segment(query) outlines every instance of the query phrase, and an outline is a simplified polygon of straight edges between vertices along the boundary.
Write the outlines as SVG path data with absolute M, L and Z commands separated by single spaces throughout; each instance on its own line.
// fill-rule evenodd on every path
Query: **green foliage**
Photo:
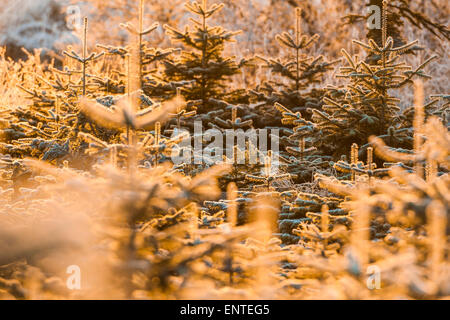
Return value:
M 385 33 L 383 37 L 383 46 L 379 46 L 374 40 L 370 40 L 367 44 L 356 40 L 352 41 L 369 54 L 377 55 L 382 58 L 376 63 L 365 62 L 357 57 L 351 57 L 346 50 L 342 50 L 348 66 L 341 67 L 339 77 L 348 81 L 344 88 L 329 87 L 328 94 L 324 99 L 325 104 L 322 111 L 312 109 L 313 115 L 312 119 L 314 123 L 312 130 L 317 133 L 318 147 L 332 153 L 337 153 L 349 148 L 352 143 L 365 144 L 370 135 L 385 135 L 389 130 L 398 131 L 404 128 L 411 127 L 412 124 L 405 120 L 398 105 L 399 100 L 393 96 L 393 90 L 397 90 L 411 83 L 414 77 L 429 79 L 429 75 L 425 74 L 423 70 L 437 56 L 433 56 L 414 69 L 400 60 L 400 53 L 414 46 L 418 42 L 415 41 L 400 47 L 394 47 L 394 40 Z M 426 109 L 430 108 L 436 101 L 434 100 L 427 105 Z M 311 126 L 304 126 L 305 130 L 311 131 Z
M 189 12 L 193 13 L 196 17 L 191 19 L 191 30 L 188 26 L 184 31 L 180 31 L 170 26 L 166 25 L 167 34 L 176 42 L 180 42 L 186 47 L 186 51 L 182 51 L 181 56 L 173 61 L 165 61 L 165 76 L 168 81 L 192 81 L 192 86 L 184 87 L 182 93 L 188 100 L 201 100 L 200 112 L 208 111 L 210 98 L 227 99 L 231 102 L 236 101 L 236 97 L 233 97 L 233 93 L 227 90 L 224 81 L 231 76 L 238 74 L 245 61 L 236 62 L 234 57 L 224 57 L 223 53 L 226 43 L 233 41 L 233 37 L 239 33 L 226 30 L 219 26 L 212 26 L 208 25 L 207 20 L 212 16 L 220 11 L 224 6 L 223 4 L 215 4 L 210 7 L 207 6 L 207 2 L 205 1 L 201 4 L 197 2 L 190 3 L 186 3 L 186 7 Z
M 307 108 L 319 108 L 322 92 L 313 88 L 313 85 L 320 83 L 325 73 L 330 70 L 337 61 L 327 62 L 322 55 L 316 57 L 310 56 L 304 51 L 318 41 L 319 37 L 316 33 L 311 37 L 302 34 L 301 29 L 301 9 L 296 7 L 296 14 L 295 35 L 293 36 L 286 31 L 281 34 L 276 36 L 278 43 L 283 47 L 288 49 L 290 53 L 285 60 L 270 58 L 266 58 L 258 56 L 258 58 L 264 62 L 264 68 L 270 69 L 274 76 L 271 80 L 263 83 L 251 92 L 256 96 L 258 101 L 263 101 L 269 105 L 279 103 L 294 112 L 305 112 Z

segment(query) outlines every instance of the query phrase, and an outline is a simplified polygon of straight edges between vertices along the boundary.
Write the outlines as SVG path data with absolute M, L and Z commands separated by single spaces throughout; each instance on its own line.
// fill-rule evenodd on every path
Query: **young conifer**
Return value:
M 87 67 L 88 63 L 96 60 L 105 54 L 103 52 L 99 54 L 93 53 L 88 55 L 87 41 L 88 27 L 88 18 L 84 18 L 83 33 L 82 53 L 81 56 L 74 51 L 68 52 L 64 50 L 64 54 L 70 58 L 82 64 L 82 82 L 81 86 L 82 90 L 82 96 L 85 97 L 87 92 Z
M 345 23 L 354 23 L 358 21 L 362 21 L 366 22 L 371 26 L 367 33 L 367 39 L 372 39 L 380 46 L 382 46 L 382 30 L 379 26 L 383 21 L 387 21 L 389 28 L 387 32 L 388 37 L 392 37 L 394 41 L 394 47 L 399 47 L 404 46 L 407 42 L 405 39 L 404 28 L 405 22 L 409 23 L 416 29 L 420 30 L 425 29 L 438 38 L 450 39 L 450 29 L 445 25 L 427 15 L 424 10 L 420 10 L 420 5 L 415 4 L 413 0 L 388 0 L 383 10 L 383 0 L 368 0 L 366 6 L 370 13 L 366 15 L 356 14 L 351 14 L 344 17 Z M 413 46 L 402 53 L 412 53 L 423 48 L 417 46 Z M 377 61 L 380 57 L 372 54 L 370 57 Z M 422 1 L 422 6 L 425 4 Z
M 150 35 L 159 27 L 159 23 L 155 22 L 147 28 L 144 27 L 145 23 L 145 0 L 139 0 L 137 26 L 130 22 L 120 24 L 120 26 L 128 31 L 131 35 L 131 43 L 126 47 L 117 47 L 98 44 L 97 46 L 106 50 L 111 55 L 120 57 L 124 59 L 128 56 L 132 56 L 134 62 L 131 66 L 135 69 L 133 73 L 138 78 L 138 89 L 142 89 L 145 94 L 149 97 L 156 98 L 160 100 L 166 99 L 173 96 L 173 93 L 176 89 L 177 85 L 169 85 L 164 80 L 157 68 L 158 64 L 167 59 L 178 49 L 171 48 L 164 49 L 151 47 L 144 37 Z
M 431 57 L 417 67 L 413 68 L 400 60 L 400 54 L 406 50 L 410 49 L 417 44 L 417 40 L 400 47 L 395 47 L 393 38 L 387 36 L 388 22 L 383 20 L 382 46 L 380 46 L 371 38 L 367 44 L 356 40 L 352 41 L 368 53 L 377 55 L 382 58 L 376 62 L 364 61 L 356 56 L 352 57 L 344 48 L 342 52 L 347 62 L 346 66 L 340 68 L 341 73 L 337 76 L 348 81 L 344 88 L 329 87 L 327 96 L 324 100 L 323 110 L 311 109 L 313 113 L 314 130 L 317 134 L 317 146 L 337 156 L 350 147 L 354 143 L 365 146 L 369 136 L 374 135 L 379 136 L 387 134 L 389 130 L 398 131 L 411 126 L 402 114 L 399 104 L 400 100 L 394 97 L 393 91 L 409 85 L 415 77 L 429 79 L 429 75 L 425 74 L 423 70 L 436 56 Z M 305 125 L 305 129 L 311 130 L 311 126 Z
M 265 63 L 263 67 L 270 69 L 274 77 L 269 81 L 263 83 L 252 91 L 259 101 L 263 101 L 272 106 L 277 102 L 293 112 L 305 112 L 307 108 L 319 108 L 323 91 L 313 88 L 313 85 L 320 83 L 325 73 L 330 70 L 337 61 L 329 62 L 321 55 L 316 57 L 308 55 L 306 50 L 319 40 L 319 35 L 315 33 L 312 37 L 302 34 L 301 26 L 302 24 L 300 8 L 295 8 L 295 25 L 294 36 L 287 32 L 277 35 L 276 38 L 281 47 L 286 48 L 289 53 L 285 59 L 266 58 L 259 56 L 257 57 Z M 301 115 L 307 117 L 306 113 Z
M 191 29 L 187 25 L 183 32 L 173 27 L 166 25 L 167 34 L 171 37 L 173 41 L 182 43 L 186 49 L 181 54 L 179 58 L 172 61 L 164 61 L 166 79 L 170 82 L 179 82 L 184 81 L 192 84 L 183 88 L 183 94 L 187 100 L 200 100 L 201 105 L 197 112 L 203 113 L 213 107 L 208 103 L 209 98 L 225 99 L 231 102 L 240 100 L 240 93 L 227 90 L 224 80 L 240 72 L 240 68 L 246 61 L 236 62 L 234 57 L 230 57 L 224 56 L 225 43 L 232 42 L 234 37 L 240 32 L 235 32 L 229 31 L 219 26 L 211 26 L 207 23 L 209 19 L 223 9 L 224 4 L 216 4 L 208 6 L 207 1 L 203 0 L 202 3 L 196 1 L 192 2 L 187 2 L 185 6 L 188 11 L 196 16 L 196 18 L 191 18 Z

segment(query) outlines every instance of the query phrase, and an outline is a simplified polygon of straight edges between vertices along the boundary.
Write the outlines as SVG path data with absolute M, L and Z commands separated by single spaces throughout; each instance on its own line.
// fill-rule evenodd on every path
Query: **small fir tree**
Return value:
M 211 98 L 225 99 L 232 103 L 240 100 L 240 91 L 229 92 L 224 81 L 231 76 L 238 74 L 242 66 L 247 61 L 236 62 L 234 57 L 228 57 L 224 56 L 225 44 L 233 41 L 233 37 L 237 35 L 239 31 L 235 32 L 229 31 L 219 26 L 211 26 L 207 23 L 209 18 L 220 11 L 224 6 L 224 4 L 215 4 L 209 7 L 206 0 L 201 3 L 196 2 L 190 3 L 186 3 L 187 10 L 195 15 L 197 19 L 191 18 L 192 30 L 187 25 L 184 31 L 165 25 L 168 34 L 173 41 L 180 42 L 185 46 L 186 50 L 182 52 L 179 58 L 172 61 L 165 61 L 165 74 L 168 81 L 190 81 L 193 85 L 183 88 L 183 94 L 187 100 L 200 100 L 199 112 L 203 113 L 209 109 L 210 105 L 207 101 Z
M 352 41 L 369 54 L 374 54 L 381 57 L 378 63 L 361 61 L 357 56 L 352 57 L 343 48 L 342 52 L 347 62 L 347 66 L 341 67 L 338 77 L 348 80 L 347 86 L 341 88 L 329 86 L 327 95 L 324 99 L 325 104 L 322 110 L 312 109 L 313 115 L 312 119 L 314 124 L 308 123 L 299 129 L 315 132 L 317 141 L 316 146 L 329 153 L 339 156 L 343 150 L 348 150 L 352 144 L 365 145 L 369 136 L 374 135 L 378 136 L 386 134 L 390 131 L 398 131 L 412 126 L 403 115 L 398 104 L 400 100 L 394 97 L 392 92 L 412 83 L 412 78 L 417 77 L 427 79 L 432 78 L 422 70 L 437 57 L 431 57 L 414 69 L 405 62 L 399 61 L 400 54 L 416 45 L 417 40 L 400 47 L 395 47 L 393 38 L 387 36 L 388 25 L 386 19 L 383 23 L 382 41 L 383 45 L 379 46 L 372 38 L 367 44 L 356 40 Z M 426 106 L 430 107 L 437 101 L 433 101 Z
M 269 106 L 275 103 L 279 103 L 294 112 L 301 111 L 306 111 L 307 107 L 319 108 L 323 91 L 312 88 L 312 85 L 319 83 L 326 72 L 332 69 L 332 65 L 338 61 L 327 62 L 322 55 L 315 57 L 307 55 L 304 51 L 312 46 L 319 38 L 319 34 L 315 34 L 311 37 L 302 34 L 301 27 L 301 8 L 295 8 L 296 17 L 295 32 L 294 36 L 286 32 L 276 36 L 278 43 L 292 53 L 288 56 L 286 60 L 270 58 L 266 58 L 258 56 L 258 58 L 265 62 L 264 67 L 270 69 L 273 74 L 277 76 L 271 80 L 263 83 L 252 91 L 259 101 L 265 101 Z

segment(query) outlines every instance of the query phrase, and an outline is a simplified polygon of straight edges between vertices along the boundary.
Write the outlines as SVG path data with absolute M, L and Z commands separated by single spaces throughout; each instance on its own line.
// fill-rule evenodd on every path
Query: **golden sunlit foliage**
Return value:
M 271 1 L 272 10 L 261 1 L 248 1 L 249 13 L 233 1 L 187 1 L 183 9 L 176 0 L 165 6 L 156 0 L 91 1 L 97 12 L 83 19 L 78 31 L 81 41 L 61 50 L 22 50 L 27 59 L 15 61 L 6 55 L 8 49 L 0 49 L 0 299 L 438 299 L 450 297 L 450 161 L 449 104 L 448 85 L 448 28 L 427 11 L 420 15 L 415 1 L 370 1 L 380 7 L 380 29 L 351 39 L 352 24 L 367 19 L 367 15 L 349 14 L 330 31 L 316 17 L 324 14 L 323 7 L 329 6 L 330 17 L 363 7 L 340 1 Z M 419 47 L 420 40 L 404 41 L 406 33 L 434 36 Z M 96 18 L 103 14 L 112 16 L 102 31 Z M 71 277 L 69 270 L 81 270 L 80 279 Z M 128 21 L 116 21 L 119 10 Z M 436 0 L 441 9 L 448 12 L 448 6 Z M 152 21 L 156 12 L 160 13 L 161 21 Z M 398 21 L 410 21 L 409 28 Z M 275 15 L 285 12 L 283 20 Z

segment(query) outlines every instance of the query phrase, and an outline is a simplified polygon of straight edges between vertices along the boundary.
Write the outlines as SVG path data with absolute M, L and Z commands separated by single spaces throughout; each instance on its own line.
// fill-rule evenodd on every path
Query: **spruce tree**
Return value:
M 349 81 L 344 87 L 328 87 L 328 93 L 324 100 L 323 110 L 312 109 L 313 114 L 312 123 L 306 123 L 297 129 L 299 131 L 316 132 L 316 147 L 339 156 L 343 150 L 349 150 L 352 144 L 365 145 L 370 135 L 400 134 L 411 125 L 402 114 L 398 103 L 401 101 L 393 96 L 393 90 L 397 90 L 412 83 L 412 78 L 417 77 L 427 79 L 431 77 L 422 71 L 436 56 L 431 57 L 414 69 L 405 62 L 400 61 L 400 54 L 414 47 L 419 41 L 414 41 L 400 47 L 395 47 L 393 38 L 388 36 L 388 22 L 384 19 L 382 34 L 382 47 L 371 38 L 367 44 L 353 39 L 355 44 L 361 47 L 368 55 L 374 54 L 380 57 L 379 62 L 361 60 L 357 56 L 353 57 L 343 48 L 342 52 L 348 65 L 341 68 L 338 77 Z M 436 102 L 432 101 L 427 108 Z
M 127 57 L 131 57 L 131 67 L 135 69 L 132 73 L 137 73 L 137 86 L 149 97 L 161 100 L 167 99 L 174 95 L 176 88 L 182 84 L 168 84 L 158 70 L 158 64 L 167 59 L 178 49 L 171 48 L 164 49 L 151 47 L 144 37 L 149 35 L 157 29 L 159 25 L 157 22 L 146 28 L 144 26 L 145 0 L 139 0 L 138 17 L 138 27 L 129 22 L 119 25 L 128 31 L 132 36 L 132 42 L 126 47 L 118 47 L 99 44 L 97 46 L 106 50 L 108 54 L 118 56 L 122 58 L 125 65 Z
M 80 55 L 69 47 L 64 53 L 68 62 L 63 70 L 57 70 L 52 63 L 41 74 L 33 73 L 34 87 L 29 88 L 21 87 L 24 91 L 28 93 L 33 102 L 31 105 L 18 108 L 12 113 L 18 120 L 17 131 L 26 134 L 27 139 L 17 139 L 7 146 L 14 154 L 22 156 L 32 156 L 49 161 L 57 160 L 76 156 L 74 150 L 80 148 L 80 140 L 76 135 L 81 131 L 91 133 L 103 139 L 107 139 L 112 132 L 98 127 L 81 113 L 76 106 L 78 98 L 89 96 L 95 98 L 102 97 L 99 83 L 93 80 L 97 78 L 94 65 L 98 64 L 104 53 L 94 53 L 88 54 L 88 45 L 87 41 L 88 31 L 88 21 L 85 17 L 82 35 L 82 51 Z
M 232 41 L 239 31 L 235 32 L 229 31 L 219 26 L 211 26 L 207 23 L 209 18 L 220 11 L 224 6 L 224 4 L 214 4 L 208 8 L 207 0 L 203 0 L 201 4 L 195 1 L 193 3 L 187 2 L 185 6 L 188 11 L 198 17 L 190 19 L 191 23 L 191 29 L 188 25 L 183 32 L 171 26 L 165 25 L 168 34 L 174 41 L 182 43 L 186 49 L 182 51 L 180 57 L 171 61 L 165 61 L 165 73 L 167 81 L 191 81 L 192 85 L 183 87 L 183 93 L 187 100 L 200 100 L 201 104 L 199 109 L 199 113 L 203 113 L 208 110 L 210 106 L 208 99 L 212 98 L 225 99 L 232 103 L 240 100 L 240 91 L 234 91 L 227 90 L 227 84 L 223 81 L 240 72 L 240 68 L 246 61 L 236 62 L 234 57 L 228 57 L 224 56 L 225 44 Z
M 450 40 L 450 29 L 446 26 L 438 21 L 435 21 L 423 12 L 415 10 L 412 5 L 414 1 L 410 0 L 391 0 L 387 1 L 387 5 L 384 12 L 382 9 L 383 7 L 383 0 L 369 0 L 366 6 L 369 8 L 375 6 L 379 8 L 381 13 L 380 21 L 387 19 L 389 25 L 388 36 L 393 38 L 394 42 L 394 47 L 401 47 L 407 43 L 403 31 L 405 20 L 412 24 L 415 28 L 427 30 L 437 37 Z M 368 30 L 367 35 L 367 39 L 372 39 L 380 46 L 382 46 L 382 28 L 373 28 Z M 344 21 L 347 23 L 353 23 L 359 21 L 368 21 L 375 18 L 371 15 L 363 16 L 359 14 L 351 14 L 344 17 Z M 413 47 L 403 53 L 411 53 L 415 50 L 421 49 L 418 47 Z
M 312 85 L 320 83 L 325 72 L 329 71 L 337 61 L 327 62 L 322 55 L 315 57 L 309 55 L 304 51 L 312 46 L 319 39 L 319 35 L 315 34 L 310 37 L 301 33 L 301 8 L 296 8 L 295 12 L 296 18 L 294 37 L 287 32 L 277 35 L 276 39 L 280 45 L 291 52 L 285 60 L 257 56 L 265 63 L 264 67 L 270 69 L 275 76 L 269 81 L 263 83 L 252 91 L 259 101 L 263 101 L 272 107 L 275 103 L 279 103 L 294 112 L 304 112 L 308 108 L 319 108 L 323 91 L 312 88 Z

